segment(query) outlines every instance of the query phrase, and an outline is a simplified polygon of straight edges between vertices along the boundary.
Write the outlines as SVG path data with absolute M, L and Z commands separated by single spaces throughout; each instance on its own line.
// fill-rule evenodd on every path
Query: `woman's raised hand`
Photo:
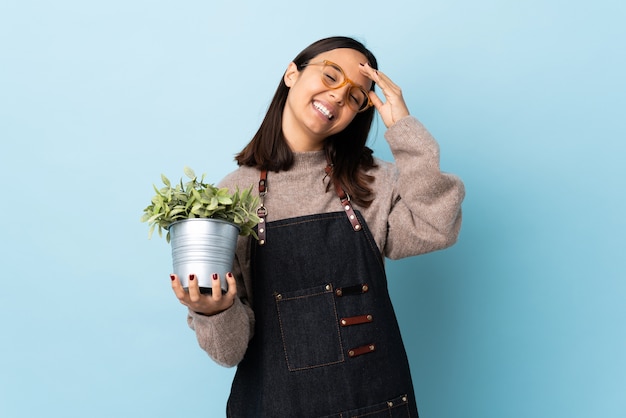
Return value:
M 228 291 L 223 295 L 218 274 L 213 276 L 212 285 L 212 294 L 201 294 L 195 275 L 190 275 L 189 279 L 188 292 L 184 289 L 178 277 L 174 274 L 170 275 L 172 282 L 172 288 L 176 296 L 180 302 L 194 312 L 205 315 L 213 315 L 221 312 L 231 307 L 237 294 L 236 280 L 231 273 L 227 273 L 226 278 L 228 286 Z
M 387 128 L 402 118 L 410 114 L 402 95 L 401 88 L 392 82 L 391 79 L 381 72 L 372 68 L 368 63 L 360 65 L 360 72 L 368 77 L 378 85 L 385 98 L 384 103 L 374 91 L 369 92 L 370 99 L 379 113 Z

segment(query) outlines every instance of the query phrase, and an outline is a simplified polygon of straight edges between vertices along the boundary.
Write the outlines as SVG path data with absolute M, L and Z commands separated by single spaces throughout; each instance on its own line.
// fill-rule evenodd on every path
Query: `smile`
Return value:
M 313 104 L 313 106 L 330 120 L 332 120 L 334 117 L 330 110 L 320 103 L 316 101 L 314 101 Z

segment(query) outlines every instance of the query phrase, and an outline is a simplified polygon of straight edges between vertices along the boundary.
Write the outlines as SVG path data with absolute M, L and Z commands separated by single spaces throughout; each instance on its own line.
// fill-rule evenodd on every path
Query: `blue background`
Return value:
M 626 66 L 626 7 L 624 1 L 484 0 L 317 2 L 136 1 L 6 0 L 0 3 L 0 171 L 4 192 L 0 206 L 2 229 L 0 308 L 0 417 L 205 417 L 222 416 L 233 370 L 218 367 L 199 348 L 185 322 L 185 310 L 170 293 L 170 247 L 158 237 L 147 240 L 147 226 L 138 220 L 161 173 L 177 179 L 186 164 L 216 181 L 234 168 L 233 156 L 254 134 L 287 63 L 311 41 L 341 33 L 359 38 L 376 53 L 381 67 L 403 90 L 410 109 L 441 143 L 443 169 L 461 175 L 467 187 L 462 234 L 457 245 L 445 251 L 388 263 L 390 286 L 411 361 L 422 418 L 491 417 L 626 417 L 626 301 L 624 238 Z M 379 156 L 390 159 L 381 121 L 376 122 L 371 143 Z

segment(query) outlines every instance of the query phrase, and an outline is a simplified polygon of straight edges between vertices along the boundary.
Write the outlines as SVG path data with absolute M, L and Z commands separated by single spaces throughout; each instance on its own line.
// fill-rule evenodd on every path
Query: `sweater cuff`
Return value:
M 420 121 L 412 115 L 408 115 L 399 120 L 388 129 L 384 135 L 391 147 L 395 157 L 404 152 L 413 152 L 417 149 L 424 151 L 428 151 L 438 158 L 439 150 L 439 145 Z
M 232 305 L 228 308 L 216 314 L 210 315 L 200 313 L 193 311 L 189 308 L 189 315 L 192 319 L 194 323 L 210 324 L 214 327 L 219 326 L 218 324 L 230 321 L 233 317 L 237 317 L 243 305 L 239 299 L 240 298 L 235 298 Z
M 423 131 L 427 130 L 425 128 L 418 119 L 411 115 L 407 115 L 396 122 L 387 129 L 385 136 L 400 137 L 414 137 L 416 130 Z

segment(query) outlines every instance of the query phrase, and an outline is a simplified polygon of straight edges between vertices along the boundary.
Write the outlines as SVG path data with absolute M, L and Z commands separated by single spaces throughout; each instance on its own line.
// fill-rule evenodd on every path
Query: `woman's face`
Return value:
M 324 139 L 345 129 L 357 114 L 347 103 L 350 99 L 348 92 L 353 85 L 349 83 L 337 89 L 332 89 L 326 86 L 322 80 L 322 65 L 310 65 L 299 71 L 294 63 L 290 63 L 283 79 L 289 88 L 289 92 L 283 113 L 283 131 L 286 139 L 293 151 L 309 151 L 322 149 Z M 326 60 L 330 61 L 338 65 L 343 71 L 346 77 L 356 84 L 362 86 L 365 91 L 369 91 L 371 84 L 371 80 L 360 72 L 359 65 L 368 61 L 362 53 L 352 49 L 341 48 L 322 53 L 310 60 L 309 64 L 316 64 Z

